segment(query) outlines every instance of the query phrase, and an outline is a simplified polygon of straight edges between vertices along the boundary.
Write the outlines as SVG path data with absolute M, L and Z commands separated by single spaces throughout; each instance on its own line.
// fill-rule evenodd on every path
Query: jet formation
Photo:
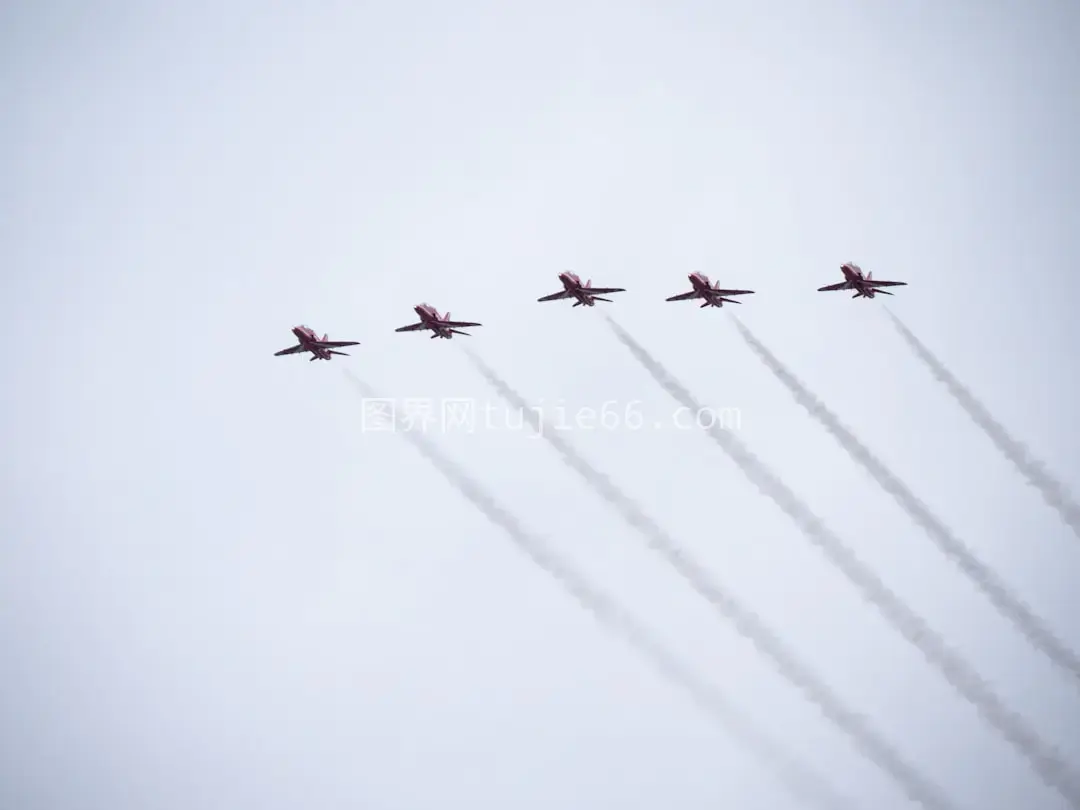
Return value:
M 583 306 L 594 307 L 596 301 L 613 302 L 604 296 L 627 291 L 623 288 L 605 287 L 593 287 L 591 279 L 583 283 L 578 275 L 568 272 L 558 274 L 563 290 L 537 298 L 538 302 L 573 300 L 573 307 Z M 422 303 L 413 307 L 420 321 L 397 328 L 395 332 L 431 331 L 431 339 L 439 338 L 450 339 L 455 335 L 471 336 L 461 329 L 482 326 L 482 323 L 451 320 L 450 311 L 442 315 L 430 304 Z M 695 272 L 688 275 L 692 290 L 667 297 L 668 302 L 701 299 L 701 308 L 743 303 L 731 296 L 754 294 L 753 290 L 722 289 L 718 282 L 711 282 L 707 275 Z M 854 290 L 853 298 L 874 298 L 876 294 L 894 295 L 882 287 L 906 286 L 906 282 L 873 279 L 872 273 L 865 273 L 856 263 L 848 262 L 840 266 L 845 280 L 818 288 L 818 292 L 844 290 Z M 354 341 L 329 341 L 326 334 L 320 339 L 312 329 L 306 326 L 296 326 L 291 330 L 298 341 L 297 345 L 276 352 L 275 356 L 308 352 L 312 354 L 311 361 L 318 359 L 329 360 L 335 355 L 348 355 L 335 349 L 360 344 Z

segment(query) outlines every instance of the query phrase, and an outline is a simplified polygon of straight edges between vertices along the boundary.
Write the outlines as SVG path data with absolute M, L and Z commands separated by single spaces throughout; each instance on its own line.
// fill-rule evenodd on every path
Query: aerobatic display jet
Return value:
M 701 308 L 712 306 L 717 307 L 722 307 L 724 303 L 742 303 L 727 296 L 751 294 L 755 291 L 745 290 L 721 289 L 718 282 L 711 284 L 708 276 L 695 272 L 688 275 L 693 290 L 667 298 L 666 301 L 678 301 L 696 299 L 704 299 Z
M 537 302 L 544 302 L 565 299 L 577 299 L 572 307 L 585 306 L 593 307 L 596 300 L 611 302 L 611 299 L 601 297 L 602 295 L 626 291 L 622 288 L 608 288 L 592 287 L 590 279 L 582 284 L 579 275 L 565 271 L 557 276 L 563 285 L 564 289 L 558 292 L 539 298 Z
M 341 347 L 359 345 L 359 342 L 349 341 L 329 341 L 327 333 L 320 339 L 315 331 L 306 326 L 301 325 L 293 327 L 292 332 L 298 341 L 297 345 L 275 352 L 274 356 L 279 356 L 309 352 L 313 355 L 309 360 L 313 361 L 319 359 L 328 360 L 332 359 L 332 355 L 344 355 L 348 357 L 348 353 L 334 350 Z
M 433 332 L 430 338 L 434 339 L 439 337 L 449 339 L 455 334 L 471 336 L 467 333 L 459 330 L 463 327 L 472 327 L 483 326 L 479 323 L 456 321 L 450 320 L 450 311 L 441 316 L 436 309 L 428 304 L 419 304 L 413 308 L 421 320 L 417 323 L 396 328 L 395 332 L 403 332 L 429 330 Z
M 821 287 L 817 291 L 855 290 L 854 298 L 865 297 L 871 299 L 877 294 L 893 295 L 893 293 L 879 288 L 890 286 L 906 286 L 906 282 L 876 280 L 872 278 L 872 272 L 864 274 L 863 270 L 857 265 L 853 263 L 846 263 L 840 266 L 846 280 L 834 284 Z

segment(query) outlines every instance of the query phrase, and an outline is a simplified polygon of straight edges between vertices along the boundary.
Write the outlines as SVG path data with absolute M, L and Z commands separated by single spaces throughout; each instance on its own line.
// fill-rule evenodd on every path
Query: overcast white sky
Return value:
M 817 291 L 850 259 L 882 278 L 908 281 L 887 303 L 1065 483 L 1080 488 L 1075 303 L 1080 293 L 1079 10 L 1073 2 L 566 2 L 41 2 L 0 9 L 0 266 L 4 386 L 0 508 L 0 805 L 21 810 L 295 808 L 793 808 L 769 772 L 526 559 L 399 436 L 363 430 L 362 403 L 342 365 L 393 398 L 501 404 L 459 349 L 465 341 L 526 397 L 551 409 L 641 412 L 645 429 L 574 430 L 566 437 L 775 629 L 808 665 L 963 810 L 1067 807 L 700 432 L 673 427 L 674 403 L 613 337 L 598 311 L 537 302 L 567 269 L 625 291 L 604 307 L 706 403 L 739 410 L 739 437 L 954 645 L 1045 738 L 1080 763 L 1080 693 L 1011 627 L 751 354 L 723 311 L 662 300 L 687 288 L 690 271 L 754 291 L 737 315 L 1074 648 L 1080 647 L 1080 543 L 904 347 L 879 303 Z M 908 808 L 900 791 L 736 634 L 538 439 L 507 424 L 502 411 L 474 432 L 434 430 L 433 439 L 531 528 L 661 635 L 698 673 L 864 808 Z M 272 357 L 298 322 L 362 344 L 331 363 Z M 452 342 L 393 332 L 421 301 L 485 325 Z

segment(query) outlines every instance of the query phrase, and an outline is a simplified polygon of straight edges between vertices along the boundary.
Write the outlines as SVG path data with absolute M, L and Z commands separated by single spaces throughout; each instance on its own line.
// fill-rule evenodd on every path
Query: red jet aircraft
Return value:
M 893 295 L 893 293 L 878 288 L 889 286 L 906 286 L 906 282 L 874 280 L 871 273 L 864 273 L 860 267 L 853 263 L 846 263 L 840 266 L 846 280 L 819 288 L 817 291 L 856 290 L 852 298 L 865 297 L 871 299 L 877 294 Z
M 626 291 L 622 288 L 592 288 L 590 279 L 583 284 L 578 275 L 568 272 L 558 274 L 559 279 L 563 285 L 564 290 L 536 299 L 540 302 L 544 302 L 572 298 L 577 299 L 572 307 L 583 306 L 594 306 L 596 300 L 611 302 L 611 299 L 601 297 L 602 295 Z
M 274 356 L 280 356 L 308 352 L 312 354 L 311 361 L 318 359 L 331 360 L 333 355 L 344 355 L 348 357 L 348 353 L 333 350 L 340 347 L 359 345 L 359 342 L 347 341 L 327 341 L 328 335 L 326 334 L 320 339 L 312 329 L 306 326 L 301 325 L 293 327 L 292 331 L 299 342 L 297 345 L 276 352 Z
M 440 338 L 451 339 L 453 334 L 470 336 L 467 332 L 460 331 L 460 327 L 470 327 L 483 326 L 479 323 L 451 321 L 449 312 L 441 316 L 435 308 L 427 304 L 421 304 L 413 307 L 420 318 L 420 322 L 398 328 L 394 331 L 401 332 L 429 330 L 433 332 L 431 339 Z
M 691 291 L 667 298 L 666 301 L 679 301 L 699 298 L 704 299 L 701 308 L 712 306 L 721 308 L 724 303 L 742 303 L 726 296 L 751 294 L 755 291 L 743 290 L 720 289 L 719 282 L 712 284 L 706 275 L 694 272 L 688 276 L 693 288 Z

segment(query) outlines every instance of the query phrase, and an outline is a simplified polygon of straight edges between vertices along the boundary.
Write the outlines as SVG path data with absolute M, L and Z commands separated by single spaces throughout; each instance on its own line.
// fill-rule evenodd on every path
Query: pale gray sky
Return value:
M 604 307 L 703 402 L 739 410 L 738 437 L 967 659 L 1043 738 L 1080 763 L 1080 694 L 942 556 L 929 539 L 801 407 L 744 344 L 725 312 L 662 300 L 687 288 L 692 270 L 755 292 L 736 313 L 918 496 L 1073 648 L 1080 648 L 1080 543 L 913 356 L 875 302 L 818 292 L 851 259 L 879 277 L 908 281 L 887 304 L 1072 489 L 1080 488 L 1074 359 L 1080 223 L 1079 9 L 1071 2 L 569 3 L 40 3 L 0 10 L 2 325 L 6 354 L 0 534 L 0 806 L 31 810 L 293 808 L 795 807 L 771 774 L 689 700 L 574 602 L 399 436 L 364 431 L 361 399 L 341 373 L 343 365 L 390 397 L 502 403 L 454 343 L 395 333 L 421 301 L 485 325 L 462 339 L 528 399 L 551 408 L 640 411 L 648 429 L 574 430 L 565 438 L 771 625 L 810 668 L 963 810 L 1067 807 L 701 432 L 672 427 L 676 404 L 613 337 L 599 312 L 537 302 L 564 269 L 626 291 Z M 746 714 L 864 808 L 909 808 L 900 791 L 659 559 L 541 440 L 506 424 L 501 409 L 486 429 L 432 433 L 436 444 L 601 589 L 618 599 Z M 272 357 L 298 322 L 363 344 L 330 364 Z

